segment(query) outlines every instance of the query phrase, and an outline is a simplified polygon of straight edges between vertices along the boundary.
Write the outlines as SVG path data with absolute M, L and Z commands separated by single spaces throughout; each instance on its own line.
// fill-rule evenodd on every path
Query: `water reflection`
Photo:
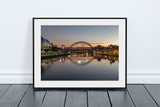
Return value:
M 83 54 L 78 54 L 68 55 L 60 57 L 53 58 L 47 59 L 41 61 L 41 68 L 42 74 L 41 76 L 42 80 L 118 80 L 118 66 L 119 60 L 118 56 L 110 55 L 111 56 L 105 55 L 96 55 L 81 53 Z

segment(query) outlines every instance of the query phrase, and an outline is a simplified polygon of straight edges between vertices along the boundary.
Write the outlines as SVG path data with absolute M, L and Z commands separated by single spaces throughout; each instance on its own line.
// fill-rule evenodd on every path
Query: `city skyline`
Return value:
M 54 45 L 58 45 L 56 46 L 61 47 L 61 45 L 66 45 L 64 46 L 68 47 L 72 44 L 78 41 L 85 41 L 89 43 L 94 47 L 98 45 L 105 46 L 105 47 L 111 44 L 114 45 L 119 45 L 118 34 L 119 33 L 118 30 L 119 29 L 117 25 L 106 25 L 102 26 L 102 25 L 97 26 L 93 25 L 81 26 L 76 25 L 76 26 L 63 25 L 53 26 L 52 26 L 45 25 L 41 26 L 41 36 L 50 41 Z

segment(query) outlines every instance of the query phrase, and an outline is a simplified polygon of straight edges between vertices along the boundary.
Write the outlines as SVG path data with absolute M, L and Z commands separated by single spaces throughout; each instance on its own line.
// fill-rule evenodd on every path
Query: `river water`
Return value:
M 118 80 L 118 70 L 119 62 L 118 57 L 110 56 L 104 56 L 106 55 L 96 57 L 90 56 L 85 57 L 74 55 L 69 55 L 67 56 L 54 58 L 46 59 L 41 61 L 41 80 L 44 81 L 59 80 L 57 81 L 63 80 L 61 81 L 67 80 L 65 81 L 77 80 L 75 81 L 82 80 L 90 80 L 88 81 L 97 80 Z

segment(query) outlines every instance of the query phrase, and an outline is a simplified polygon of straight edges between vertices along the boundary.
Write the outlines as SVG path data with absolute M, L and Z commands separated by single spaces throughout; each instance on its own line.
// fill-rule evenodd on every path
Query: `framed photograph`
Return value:
M 126 88 L 126 83 L 127 61 L 127 18 L 33 18 L 33 75 L 33 82 L 34 88 L 94 88 Z

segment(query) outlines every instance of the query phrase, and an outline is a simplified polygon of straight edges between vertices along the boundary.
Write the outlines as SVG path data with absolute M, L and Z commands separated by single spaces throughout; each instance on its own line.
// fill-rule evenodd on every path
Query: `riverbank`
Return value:
M 69 54 L 60 54 L 58 55 L 47 55 L 41 56 L 41 60 L 50 58 L 54 58 L 57 57 L 71 55 Z

